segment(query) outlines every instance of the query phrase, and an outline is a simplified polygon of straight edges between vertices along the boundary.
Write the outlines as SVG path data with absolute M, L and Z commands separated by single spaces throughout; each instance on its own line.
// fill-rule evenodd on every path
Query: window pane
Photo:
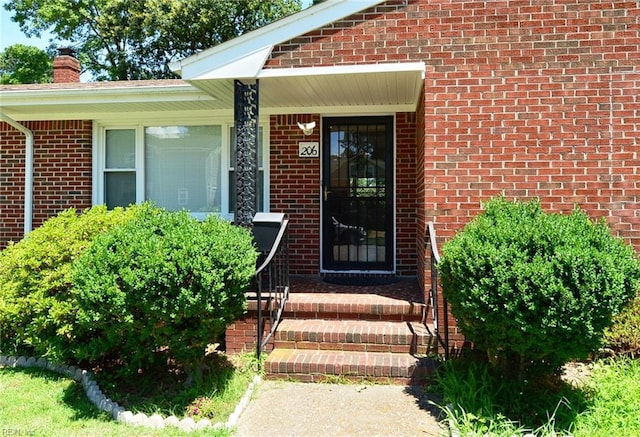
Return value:
M 131 169 L 135 168 L 135 129 L 120 129 L 118 130 L 106 130 L 106 169 Z
M 145 198 L 169 210 L 178 210 L 185 209 L 192 212 L 220 212 L 221 200 L 220 186 L 221 182 L 221 126 L 167 126 L 165 127 L 149 127 L 145 129 Z
M 136 189 L 135 172 L 107 172 L 105 175 L 105 187 L 106 191 L 105 196 L 105 202 L 109 210 L 119 206 L 125 207 L 136 202 Z

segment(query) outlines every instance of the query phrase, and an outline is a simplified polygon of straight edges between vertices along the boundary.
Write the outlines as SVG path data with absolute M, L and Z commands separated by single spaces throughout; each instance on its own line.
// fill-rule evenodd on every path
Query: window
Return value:
M 235 160 L 235 141 L 234 128 L 228 124 L 215 125 L 190 125 L 142 126 L 130 128 L 102 128 L 98 149 L 96 166 L 98 170 L 95 199 L 97 203 L 105 203 L 109 209 L 149 200 L 168 210 L 188 210 L 193 215 L 200 218 L 215 213 L 232 220 L 235 207 L 235 178 L 233 164 Z M 265 167 L 265 150 L 263 128 L 259 128 L 259 140 L 258 211 L 264 211 L 268 198 Z

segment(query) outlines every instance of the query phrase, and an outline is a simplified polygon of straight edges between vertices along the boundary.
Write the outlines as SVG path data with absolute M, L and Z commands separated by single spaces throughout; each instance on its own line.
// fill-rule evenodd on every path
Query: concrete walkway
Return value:
M 437 409 L 428 403 L 429 397 L 423 393 L 421 388 L 392 385 L 356 385 L 299 383 L 278 381 L 263 381 L 257 388 L 250 403 L 239 419 L 234 435 L 241 437 L 276 436 L 298 436 L 302 437 L 323 436 L 367 436 L 439 436 L 446 435 L 446 430 L 436 419 Z

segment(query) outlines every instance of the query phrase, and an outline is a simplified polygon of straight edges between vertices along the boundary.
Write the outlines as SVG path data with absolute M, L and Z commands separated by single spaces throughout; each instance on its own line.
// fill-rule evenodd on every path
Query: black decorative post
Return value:
M 235 174 L 236 190 L 235 223 L 241 226 L 250 227 L 254 216 L 257 210 L 258 152 L 258 103 L 259 97 L 258 80 L 253 84 L 245 84 L 238 80 L 234 80 L 234 87 L 235 100 L 234 105 L 234 117 L 236 141 L 236 151 Z

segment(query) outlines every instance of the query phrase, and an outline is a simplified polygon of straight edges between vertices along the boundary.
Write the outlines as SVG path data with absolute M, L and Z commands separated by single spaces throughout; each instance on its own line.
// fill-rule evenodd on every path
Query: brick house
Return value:
M 258 206 L 260 210 L 286 213 L 291 220 L 290 235 L 291 272 L 300 276 L 338 272 L 391 274 L 416 278 L 420 288 L 426 290 L 429 271 L 425 258 L 426 223 L 435 222 L 440 241 L 449 238 L 481 210 L 481 202 L 497 195 L 522 199 L 539 197 L 545 210 L 570 211 L 577 204 L 593 217 L 604 217 L 615 233 L 640 250 L 640 6 L 637 1 L 565 0 L 508 0 L 486 1 L 438 0 L 330 0 L 171 65 L 183 80 L 1 86 L 0 192 L 1 248 L 61 209 L 105 203 L 111 206 L 150 199 L 168 208 L 189 208 L 195 216 L 211 213 L 234 217 L 233 159 L 237 126 L 234 121 L 234 83 L 253 85 L 254 116 L 258 127 Z M 300 128 L 315 121 L 315 129 L 306 133 Z

